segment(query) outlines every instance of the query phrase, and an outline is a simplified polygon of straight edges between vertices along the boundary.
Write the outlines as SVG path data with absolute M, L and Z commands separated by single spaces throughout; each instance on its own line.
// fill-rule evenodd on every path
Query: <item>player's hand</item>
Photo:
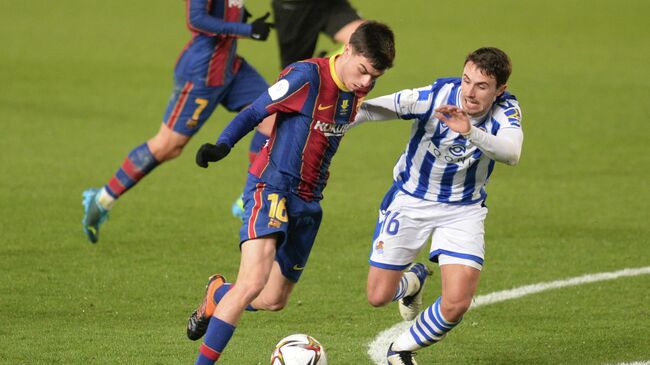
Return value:
M 231 148 L 227 145 L 222 143 L 215 145 L 208 143 L 206 143 L 201 146 L 197 152 L 196 157 L 196 161 L 197 165 L 203 168 L 207 168 L 209 162 L 215 162 L 221 160 L 229 154 Z
M 458 107 L 453 105 L 442 105 L 434 109 L 435 113 L 434 116 L 445 123 L 447 126 L 455 132 L 462 134 L 466 134 L 470 132 L 471 126 L 470 119 L 468 115 L 465 111 Z
M 266 22 L 267 18 L 270 16 L 270 12 L 268 12 L 263 16 L 256 19 L 251 23 L 252 28 L 251 39 L 263 41 L 267 39 L 269 35 L 271 28 L 275 25 L 272 23 Z
M 243 9 L 244 15 L 243 13 L 242 22 L 246 24 L 252 15 L 247 9 L 244 5 Z

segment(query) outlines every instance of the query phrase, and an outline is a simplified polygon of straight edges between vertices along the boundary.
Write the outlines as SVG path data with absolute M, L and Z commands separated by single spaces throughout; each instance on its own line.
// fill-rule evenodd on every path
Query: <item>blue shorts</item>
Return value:
M 187 136 L 193 136 L 201 127 L 214 111 L 218 104 L 222 104 L 228 111 L 239 111 L 250 104 L 259 96 L 268 89 L 268 85 L 264 78 L 251 66 L 243 59 L 242 64 L 233 79 L 224 85 L 216 87 L 207 87 L 204 83 L 184 80 L 176 80 L 176 84 L 163 118 L 163 123 L 173 130 Z
M 283 275 L 288 279 L 294 282 L 298 281 L 305 267 L 319 228 L 322 218 L 322 210 L 318 201 L 309 202 L 288 191 L 274 188 L 254 176 L 249 174 L 243 196 L 244 204 L 244 212 L 243 223 L 240 233 L 240 244 L 249 240 L 274 234 L 279 234 L 277 251 L 275 259 L 279 264 Z

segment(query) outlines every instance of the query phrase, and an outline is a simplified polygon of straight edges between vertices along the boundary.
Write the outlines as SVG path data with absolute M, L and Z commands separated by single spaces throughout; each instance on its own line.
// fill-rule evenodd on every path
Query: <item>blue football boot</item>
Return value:
M 244 211 L 243 195 L 240 195 L 236 201 L 232 204 L 231 209 L 232 216 L 239 219 L 243 221 Z
M 83 197 L 82 204 L 84 208 L 84 215 L 82 220 L 82 224 L 84 232 L 87 236 L 91 243 L 98 243 L 99 229 L 101 225 L 108 217 L 108 211 L 97 202 L 98 194 L 100 193 L 100 189 L 92 188 L 84 191 L 82 195 Z

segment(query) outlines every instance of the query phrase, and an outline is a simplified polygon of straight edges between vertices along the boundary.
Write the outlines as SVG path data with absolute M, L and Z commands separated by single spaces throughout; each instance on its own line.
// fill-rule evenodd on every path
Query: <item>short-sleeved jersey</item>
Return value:
M 242 22 L 244 15 L 244 0 L 186 0 L 186 23 L 192 33 L 192 37 L 179 56 L 175 69 L 175 76 L 177 80 L 187 81 L 206 86 L 221 86 L 229 82 L 238 71 L 241 60 L 236 54 L 238 36 L 250 36 L 251 26 Z
M 398 116 L 402 119 L 414 119 L 410 139 L 404 152 L 395 166 L 393 173 L 395 182 L 401 190 L 415 197 L 433 201 L 455 204 L 472 204 L 485 200 L 487 194 L 485 188 L 496 162 L 483 154 L 479 148 L 471 143 L 461 135 L 455 132 L 434 116 L 433 109 L 444 104 L 461 106 L 460 93 L 461 79 L 456 78 L 437 79 L 432 85 L 414 90 L 417 94 L 410 90 L 395 94 L 394 100 Z M 506 128 L 521 128 L 521 111 L 516 97 L 506 92 L 498 98 L 485 116 L 477 120 L 471 120 L 474 126 L 493 135 Z
M 354 120 L 359 105 L 368 90 L 354 92 L 347 90 L 336 74 L 334 67 L 335 56 L 331 58 L 316 58 L 291 64 L 281 74 L 279 80 L 264 93 L 248 108 L 241 113 L 224 129 L 217 143 L 225 143 L 231 146 L 267 115 L 277 113 L 274 129 L 269 139 L 249 169 L 250 173 L 272 186 L 298 194 L 304 201 L 320 200 L 329 175 L 328 169 L 343 137 Z

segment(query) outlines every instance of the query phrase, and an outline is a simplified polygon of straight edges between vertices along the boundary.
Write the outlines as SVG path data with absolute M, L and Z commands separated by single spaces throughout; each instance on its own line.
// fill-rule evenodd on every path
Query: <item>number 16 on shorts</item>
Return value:
M 399 212 L 384 211 L 386 212 L 382 216 L 383 220 L 380 224 L 380 228 L 377 233 L 385 233 L 392 236 L 396 235 L 398 233 L 400 224 L 397 219 Z

